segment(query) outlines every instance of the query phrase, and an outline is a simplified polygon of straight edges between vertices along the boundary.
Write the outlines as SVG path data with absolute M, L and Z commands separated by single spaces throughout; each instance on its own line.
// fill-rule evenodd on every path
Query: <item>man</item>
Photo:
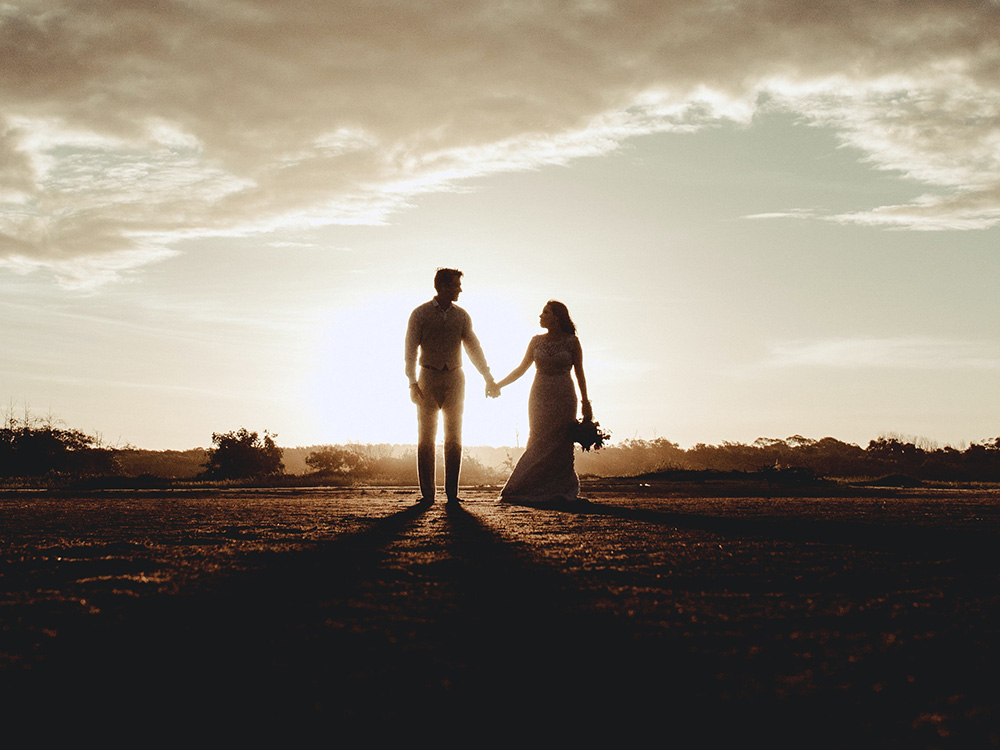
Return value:
M 432 503 L 435 495 L 435 445 L 439 410 L 444 416 L 445 492 L 449 503 L 459 502 L 458 488 L 462 454 L 462 420 L 464 405 L 465 378 L 462 368 L 462 348 L 463 344 L 470 360 L 486 380 L 486 395 L 495 395 L 496 386 L 467 312 L 455 304 L 461 291 L 462 272 L 455 269 L 438 269 L 434 279 L 436 297 L 414 309 L 409 318 L 405 342 L 405 370 L 409 380 L 410 396 L 418 411 L 418 436 L 417 461 L 421 503 Z M 417 376 L 418 348 L 420 372 Z

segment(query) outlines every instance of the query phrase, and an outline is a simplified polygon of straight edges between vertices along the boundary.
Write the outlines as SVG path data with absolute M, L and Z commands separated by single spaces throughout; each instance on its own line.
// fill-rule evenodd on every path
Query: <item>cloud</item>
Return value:
M 778 211 L 747 215 L 743 218 L 754 220 L 765 219 L 810 219 L 817 218 L 818 214 L 817 210 L 807 209 L 791 209 L 786 211 Z
M 775 344 L 762 366 L 767 368 L 812 367 L 851 369 L 873 368 L 886 369 L 931 370 L 983 369 L 1000 370 L 1000 352 L 994 347 L 971 341 L 958 341 L 919 337 L 832 339 L 816 341 L 795 341 Z
M 1000 91 L 1000 7 L 994 2 L 915 0 L 803 3 L 799 0 L 559 0 L 456 0 L 417 4 L 400 0 L 161 0 L 14 0 L 0 5 L 0 257 L 20 268 L 54 268 L 83 284 L 90 270 L 103 279 L 159 258 L 179 239 L 341 223 L 381 223 L 423 191 L 457 189 L 466 178 L 502 171 L 529 169 L 611 151 L 630 136 L 658 131 L 691 130 L 722 119 L 749 123 L 763 96 L 814 124 L 836 127 L 844 143 L 863 150 L 873 166 L 906 175 L 929 185 L 927 197 L 910 205 L 881 207 L 832 220 L 912 228 L 975 228 L 1000 222 Z

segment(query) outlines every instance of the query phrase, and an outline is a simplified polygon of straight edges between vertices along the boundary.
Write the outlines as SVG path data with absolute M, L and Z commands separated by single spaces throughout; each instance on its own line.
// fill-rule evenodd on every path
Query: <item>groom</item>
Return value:
M 495 394 L 496 386 L 478 339 L 473 331 L 470 315 L 455 304 L 461 291 L 462 271 L 442 268 L 437 270 L 434 280 L 436 297 L 413 310 L 409 318 L 405 342 L 405 371 L 409 380 L 410 396 L 418 411 L 418 431 L 417 464 L 422 504 L 433 502 L 435 494 L 435 444 L 439 410 L 444 416 L 445 492 L 449 503 L 459 503 L 458 488 L 462 454 L 462 424 L 465 384 L 461 351 L 463 344 L 470 360 L 486 381 L 487 395 Z M 418 348 L 420 371 L 417 377 Z

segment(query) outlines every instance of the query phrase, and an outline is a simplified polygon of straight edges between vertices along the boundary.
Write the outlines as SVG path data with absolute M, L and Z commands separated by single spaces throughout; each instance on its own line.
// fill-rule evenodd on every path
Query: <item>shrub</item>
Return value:
M 249 432 L 244 426 L 238 430 L 226 433 L 212 433 L 213 448 L 208 449 L 208 458 L 203 476 L 210 479 L 250 479 L 271 476 L 283 473 L 282 450 L 274 442 L 274 437 L 266 431 L 262 440 L 256 432 Z

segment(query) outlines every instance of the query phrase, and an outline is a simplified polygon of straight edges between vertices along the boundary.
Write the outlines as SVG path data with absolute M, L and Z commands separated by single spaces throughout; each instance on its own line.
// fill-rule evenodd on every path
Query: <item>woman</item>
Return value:
M 541 312 L 538 323 L 547 333 L 532 337 L 522 362 L 507 376 L 496 384 L 496 392 L 518 379 L 534 364 L 536 370 L 529 397 L 529 436 L 526 449 L 501 492 L 501 501 L 524 503 L 558 501 L 578 500 L 579 481 L 574 468 L 574 446 L 570 429 L 576 420 L 577 398 L 570 370 L 575 373 L 582 401 L 582 412 L 585 419 L 591 419 L 592 415 L 582 363 L 582 349 L 566 306 L 561 302 L 550 300 Z

